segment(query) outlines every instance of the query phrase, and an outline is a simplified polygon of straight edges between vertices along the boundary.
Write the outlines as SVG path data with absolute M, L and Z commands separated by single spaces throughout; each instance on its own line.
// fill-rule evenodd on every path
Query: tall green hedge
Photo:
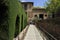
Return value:
M 0 0 L 0 40 L 8 40 L 8 35 L 9 37 L 8 32 L 8 27 L 9 29 L 8 25 L 9 27 L 8 22 L 8 18 L 9 20 L 8 15 L 8 4 L 6 3 L 9 3 L 5 0 Z
M 26 17 L 26 15 L 23 8 L 22 7 L 21 3 L 17 0 L 0 0 L 0 12 L 1 10 L 0 15 L 0 40 L 13 40 L 13 38 L 17 36 L 21 31 L 22 30 L 23 30 L 26 24 L 25 25 L 26 21 L 25 23 Z M 23 18 L 22 16 L 23 14 Z

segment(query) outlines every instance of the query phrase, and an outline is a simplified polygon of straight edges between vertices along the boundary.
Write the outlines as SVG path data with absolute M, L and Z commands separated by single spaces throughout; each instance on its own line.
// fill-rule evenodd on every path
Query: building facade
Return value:
M 48 15 L 46 11 L 45 12 L 45 8 L 35 7 L 33 6 L 33 2 L 21 2 L 23 7 L 24 8 L 27 15 L 28 19 L 29 20 L 35 17 L 38 17 L 38 19 L 47 19 L 48 17 Z

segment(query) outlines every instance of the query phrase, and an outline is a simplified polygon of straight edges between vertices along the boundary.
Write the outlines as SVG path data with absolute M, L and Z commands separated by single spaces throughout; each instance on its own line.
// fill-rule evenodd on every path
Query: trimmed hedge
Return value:
M 37 22 L 37 26 L 38 28 L 41 27 L 45 29 L 45 30 L 51 34 L 56 38 L 58 39 L 56 40 L 60 40 L 60 17 L 56 17 L 54 18 L 45 20 L 41 20 Z
M 26 17 L 26 15 L 23 8 L 22 7 L 21 3 L 17 0 L 0 0 L 0 40 L 13 40 L 13 38 L 17 36 L 21 31 L 22 30 L 23 30 L 26 25 L 25 19 L 26 20 L 27 20 Z M 23 18 L 22 16 L 23 14 Z

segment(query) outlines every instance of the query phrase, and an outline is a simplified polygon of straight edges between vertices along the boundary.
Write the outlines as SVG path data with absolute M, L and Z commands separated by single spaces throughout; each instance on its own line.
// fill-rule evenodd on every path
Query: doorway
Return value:
M 21 17 L 21 32 L 23 29 L 23 14 Z
M 43 19 L 43 14 L 39 14 L 39 19 Z
M 17 14 L 15 26 L 15 30 L 14 39 L 19 33 L 19 26 L 20 22 L 20 18 Z

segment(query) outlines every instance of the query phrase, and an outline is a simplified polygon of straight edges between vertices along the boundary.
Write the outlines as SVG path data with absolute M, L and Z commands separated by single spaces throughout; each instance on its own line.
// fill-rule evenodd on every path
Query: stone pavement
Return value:
M 42 33 L 44 32 L 42 32 L 36 28 L 36 26 L 31 24 L 29 27 L 25 37 L 24 40 L 48 40 L 47 37 Z

